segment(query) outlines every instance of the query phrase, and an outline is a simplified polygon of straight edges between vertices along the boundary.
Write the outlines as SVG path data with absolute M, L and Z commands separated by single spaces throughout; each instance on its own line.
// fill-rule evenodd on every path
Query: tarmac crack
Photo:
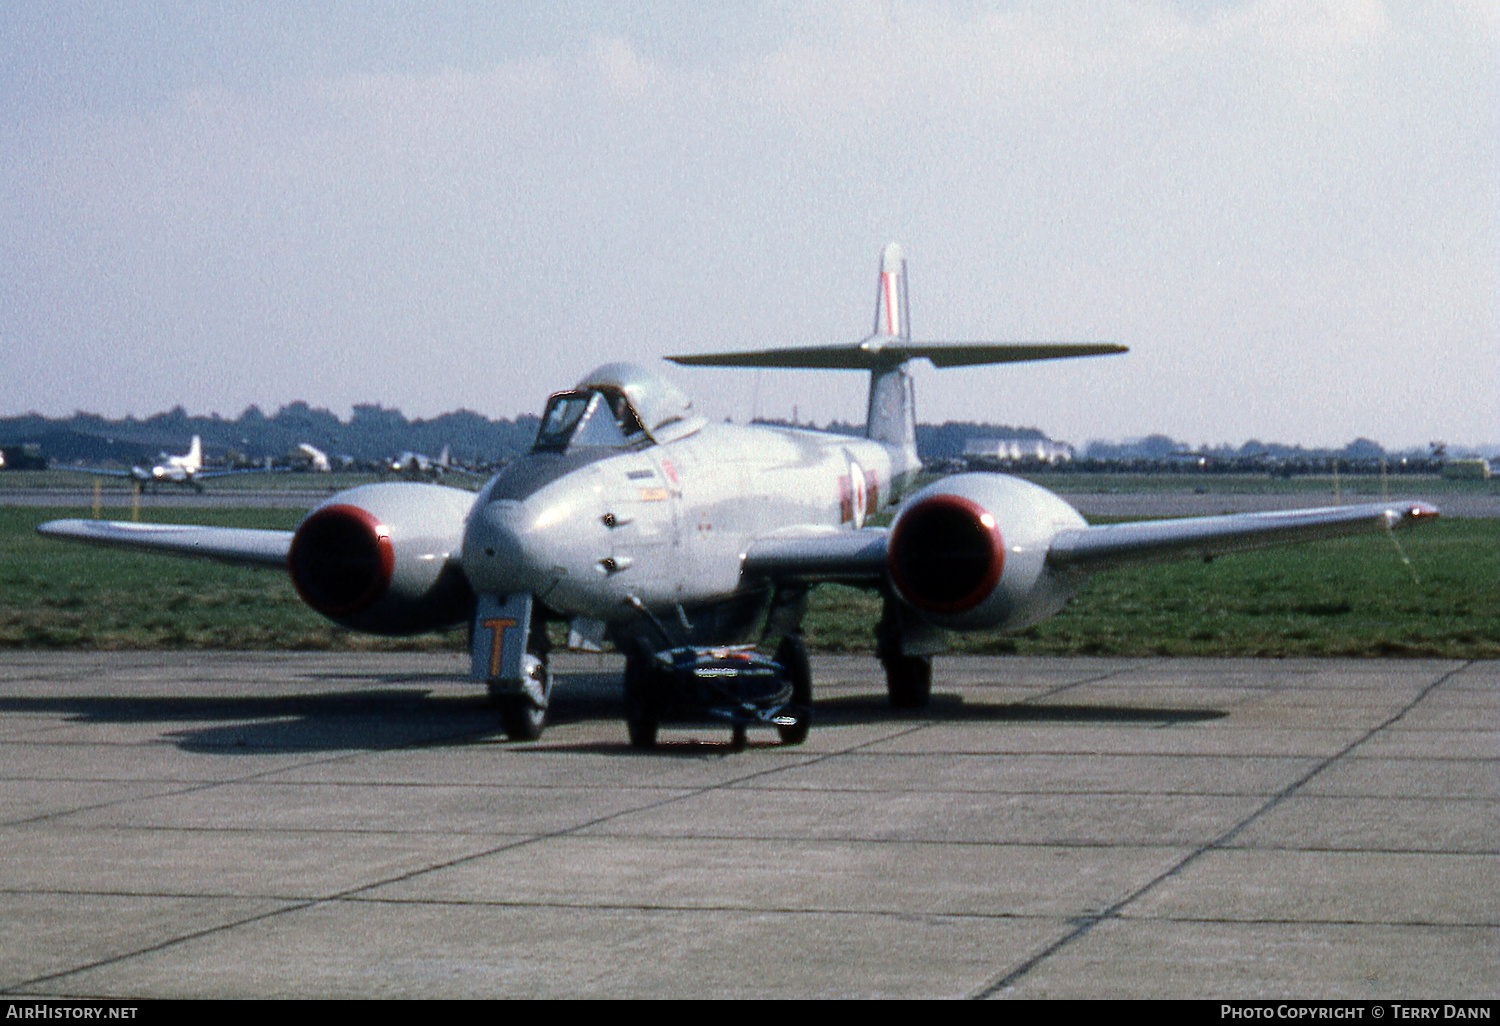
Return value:
M 1218 837 L 1194 850 L 1176 863 L 1101 912 L 1072 919 L 1072 928 L 1061 937 L 1011 970 L 969 995 L 970 999 L 980 1000 L 989 998 L 1013 986 L 1038 966 L 1086 935 L 1102 922 L 1121 919 L 1124 910 L 1166 881 L 1177 876 L 1208 853 L 1225 847 L 1249 827 L 1314 778 L 1354 750 L 1404 717 L 1436 689 L 1475 665 L 1476 660 L 1469 660 L 1442 674 L 1423 688 L 1397 711 L 1330 756 L 1320 761 L 1299 778 L 1272 796 L 1258 808 Z
M 25 980 L 0 989 L 0 994 L 16 993 L 92 970 L 106 967 L 273 918 L 325 905 L 350 901 L 377 889 L 509 851 L 568 836 L 619 818 L 653 810 L 730 787 L 745 781 L 815 764 L 926 729 L 928 724 L 918 725 L 793 764 L 769 767 L 645 804 L 615 811 L 557 830 L 531 835 L 502 844 L 311 899 L 297 901 L 282 907 L 165 939 L 152 944 Z M 200 788 L 186 789 L 180 793 L 188 793 L 236 781 L 215 781 Z M 330 762 L 366 754 L 354 751 L 324 760 Z M 280 767 L 247 776 L 246 780 L 286 770 Z M 408 746 L 414 749 L 430 746 L 430 742 Z
M 88 812 L 128 805 L 136 802 L 176 797 L 208 791 L 220 787 L 237 785 L 252 782 L 264 777 L 280 774 L 292 769 L 301 769 L 353 759 L 367 753 L 361 752 L 347 752 L 336 755 L 313 759 L 293 766 L 280 766 L 225 779 L 197 782 L 181 788 L 144 795 L 136 795 L 84 805 L 0 823 L 0 829 L 12 827 L 26 826 Z M 132 781 L 110 781 L 110 783 L 132 783 Z
M 1110 671 L 1080 680 L 1060 685 L 1021 700 L 1014 704 L 1022 704 L 1035 703 L 1048 699 L 1074 688 L 1104 682 L 1125 674 L 1138 670 L 1140 663 L 1128 666 L 1120 667 Z

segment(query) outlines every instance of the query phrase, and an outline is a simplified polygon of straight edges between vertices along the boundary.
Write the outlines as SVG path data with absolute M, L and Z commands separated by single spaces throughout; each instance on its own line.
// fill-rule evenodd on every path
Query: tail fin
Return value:
M 912 381 L 903 361 L 881 361 L 870 366 L 871 378 L 867 408 L 866 437 L 909 452 L 912 460 L 916 461 L 916 425 Z M 899 245 L 892 241 L 884 248 L 881 261 L 874 329 L 865 346 L 884 342 L 911 343 L 905 258 Z
M 201 469 L 203 464 L 201 438 L 197 435 L 193 435 L 191 441 L 189 451 L 187 455 L 187 462 L 189 467 L 194 471 Z
M 906 342 L 911 340 L 906 273 L 906 262 L 901 249 L 897 243 L 892 242 L 886 246 L 882 256 L 875 317 L 872 338 L 891 338 Z

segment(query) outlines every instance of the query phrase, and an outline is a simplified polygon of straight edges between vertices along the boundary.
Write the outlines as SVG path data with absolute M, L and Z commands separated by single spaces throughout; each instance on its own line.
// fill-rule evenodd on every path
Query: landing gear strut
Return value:
M 489 594 L 479 596 L 471 636 L 471 676 L 486 684 L 490 702 L 498 711 L 502 730 L 510 741 L 532 741 L 538 739 L 545 729 L 553 682 L 548 656 L 550 647 L 543 616 L 532 616 L 532 595 L 522 593 L 501 597 Z
M 941 637 L 933 629 L 910 621 L 893 598 L 887 597 L 876 630 L 876 653 L 885 671 L 889 702 L 892 709 L 908 711 L 925 709 L 929 703 L 931 691 L 931 657 L 929 653 L 942 647 Z
M 929 704 L 931 688 L 931 657 L 921 656 L 893 656 L 881 660 L 885 671 L 890 707 L 897 710 L 922 710 Z
M 792 689 L 791 697 L 777 721 L 777 729 L 781 742 L 786 745 L 799 745 L 806 741 L 810 728 L 812 715 L 812 690 L 810 666 L 805 647 L 800 637 L 795 635 L 788 635 L 783 639 L 776 652 L 776 661 L 784 667 Z M 780 722 L 784 719 L 791 722 Z
M 660 704 L 659 683 L 655 655 L 649 643 L 638 638 L 631 646 L 627 654 L 624 676 L 623 697 L 626 723 L 631 746 L 638 749 L 650 749 L 655 745 L 660 724 Z

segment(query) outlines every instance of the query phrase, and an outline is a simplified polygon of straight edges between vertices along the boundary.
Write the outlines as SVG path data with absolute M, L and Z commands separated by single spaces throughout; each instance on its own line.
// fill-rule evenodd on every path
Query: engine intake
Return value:
M 465 521 L 475 498 L 472 493 L 439 485 L 403 482 L 367 485 L 340 493 L 312 512 L 296 530 L 288 554 L 288 571 L 299 596 L 314 610 L 344 626 L 377 634 L 404 635 L 445 627 L 466 620 L 474 598 L 459 564 Z
M 1049 546 L 1058 532 L 1085 526 L 1082 517 L 1058 496 L 1021 479 L 998 474 L 962 474 L 937 481 L 911 496 L 894 521 L 887 547 L 887 568 L 893 592 L 924 622 L 947 629 L 1018 631 L 1056 612 L 1083 583 L 1083 575 L 1053 573 L 1045 563 Z
M 389 529 L 365 509 L 347 503 L 321 507 L 304 521 L 295 534 L 288 556 L 288 570 L 298 594 L 311 608 L 332 619 L 364 611 L 386 594 L 396 565 Z
M 975 502 L 960 495 L 939 493 L 919 501 L 903 513 L 888 546 L 888 566 L 894 584 L 910 604 L 923 611 L 942 614 L 966 612 L 986 600 L 1002 576 L 1005 562 L 1004 543 L 995 517 Z

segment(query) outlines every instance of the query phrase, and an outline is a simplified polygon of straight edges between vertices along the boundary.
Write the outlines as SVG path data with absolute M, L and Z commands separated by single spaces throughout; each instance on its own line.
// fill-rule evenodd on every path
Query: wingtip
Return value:
M 1387 528 L 1403 528 L 1440 519 L 1440 509 L 1434 505 L 1421 501 L 1413 501 L 1384 509 L 1384 518 Z

